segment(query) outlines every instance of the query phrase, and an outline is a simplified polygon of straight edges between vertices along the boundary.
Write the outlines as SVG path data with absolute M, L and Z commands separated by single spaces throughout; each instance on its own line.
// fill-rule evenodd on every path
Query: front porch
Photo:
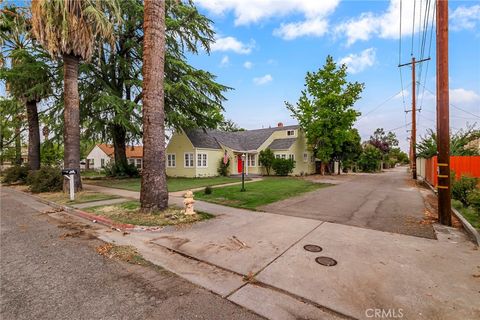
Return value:
M 245 171 L 245 175 L 252 177 L 257 176 L 261 176 L 261 168 L 258 162 L 258 151 L 233 151 L 233 160 L 230 166 L 230 176 L 241 176 L 244 169 Z

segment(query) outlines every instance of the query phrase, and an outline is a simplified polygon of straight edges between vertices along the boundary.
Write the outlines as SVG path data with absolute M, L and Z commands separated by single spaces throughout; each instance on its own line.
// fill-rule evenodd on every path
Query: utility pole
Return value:
M 430 58 L 423 59 L 418 61 L 412 56 L 412 61 L 409 63 L 402 64 L 397 67 L 401 67 L 411 65 L 412 67 L 412 111 L 411 109 L 412 115 L 412 123 L 411 136 L 410 153 L 411 157 L 410 158 L 412 174 L 412 178 L 416 180 L 417 179 L 416 160 L 416 83 L 416 78 L 415 67 L 417 63 L 419 63 L 430 60 Z
M 436 45 L 437 49 L 436 54 L 437 80 L 437 134 L 438 174 L 438 183 L 437 187 L 438 193 L 438 211 L 440 224 L 451 226 L 451 202 L 450 161 L 450 149 L 449 122 L 449 83 L 448 60 L 448 0 L 436 0 Z

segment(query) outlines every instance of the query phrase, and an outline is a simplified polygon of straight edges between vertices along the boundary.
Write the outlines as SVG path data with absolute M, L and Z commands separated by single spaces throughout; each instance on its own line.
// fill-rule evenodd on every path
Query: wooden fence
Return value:
M 480 178 L 480 156 L 450 156 L 450 168 L 455 174 L 455 179 L 458 180 L 463 175 Z M 417 161 L 417 170 L 418 174 L 424 178 L 427 182 L 436 187 L 438 182 L 437 177 L 438 172 L 437 161 L 437 156 L 428 159 L 418 158 Z

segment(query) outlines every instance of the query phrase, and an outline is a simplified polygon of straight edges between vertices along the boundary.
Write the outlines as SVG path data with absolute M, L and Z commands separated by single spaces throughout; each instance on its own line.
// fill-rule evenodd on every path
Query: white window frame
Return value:
M 295 136 L 295 130 L 287 130 L 287 136 Z
M 133 158 L 128 158 L 127 160 L 129 165 L 135 165 L 135 159 Z
M 247 161 L 247 165 L 250 167 L 256 167 L 257 165 L 256 158 L 256 154 L 248 154 Z
M 184 155 L 183 160 L 184 158 L 184 167 L 187 168 L 194 168 L 195 166 L 195 162 L 194 153 L 192 152 L 185 152 Z M 187 158 L 188 155 L 188 160 Z
M 94 167 L 95 163 L 94 159 L 95 160 L 96 159 L 91 158 L 93 159 L 88 159 L 89 163 L 89 167 Z
M 101 168 L 104 168 L 105 166 L 105 159 L 103 158 L 101 158 Z
M 275 158 L 287 159 L 287 155 L 285 154 L 275 154 Z
M 197 154 L 197 160 L 196 158 L 197 164 L 197 168 L 207 168 L 208 166 L 208 155 L 209 154 L 200 152 L 198 153 Z
M 305 163 L 308 162 L 308 153 L 303 153 L 303 160 Z
M 289 154 L 288 157 L 288 159 L 290 159 L 294 161 L 295 161 L 295 155 L 293 154 Z
M 174 153 L 167 153 L 167 168 L 175 168 L 176 166 L 176 154 Z
M 142 158 L 136 158 L 135 161 L 135 165 L 137 169 L 142 169 L 143 165 L 143 163 Z

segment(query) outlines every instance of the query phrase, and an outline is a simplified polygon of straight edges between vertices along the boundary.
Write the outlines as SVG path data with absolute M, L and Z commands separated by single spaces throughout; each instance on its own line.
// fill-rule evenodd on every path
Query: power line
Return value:
M 451 103 L 449 103 L 449 105 L 457 109 L 473 116 L 476 118 L 480 119 L 480 116 L 463 109 Z M 431 93 L 435 95 L 437 94 L 434 93 L 425 86 L 422 87 L 426 88 L 424 89 Z
M 411 39 L 412 37 L 411 44 L 411 56 L 413 56 L 414 40 L 415 28 L 415 24 L 416 6 L 416 0 L 414 0 L 413 20 L 412 27 L 412 34 Z
M 403 90 L 396 93 L 388 98 L 372 109 L 366 113 L 360 116 L 357 121 L 361 119 L 366 117 L 368 115 L 374 112 L 380 108 L 384 105 L 389 101 L 398 95 L 398 94 L 403 93 Z

